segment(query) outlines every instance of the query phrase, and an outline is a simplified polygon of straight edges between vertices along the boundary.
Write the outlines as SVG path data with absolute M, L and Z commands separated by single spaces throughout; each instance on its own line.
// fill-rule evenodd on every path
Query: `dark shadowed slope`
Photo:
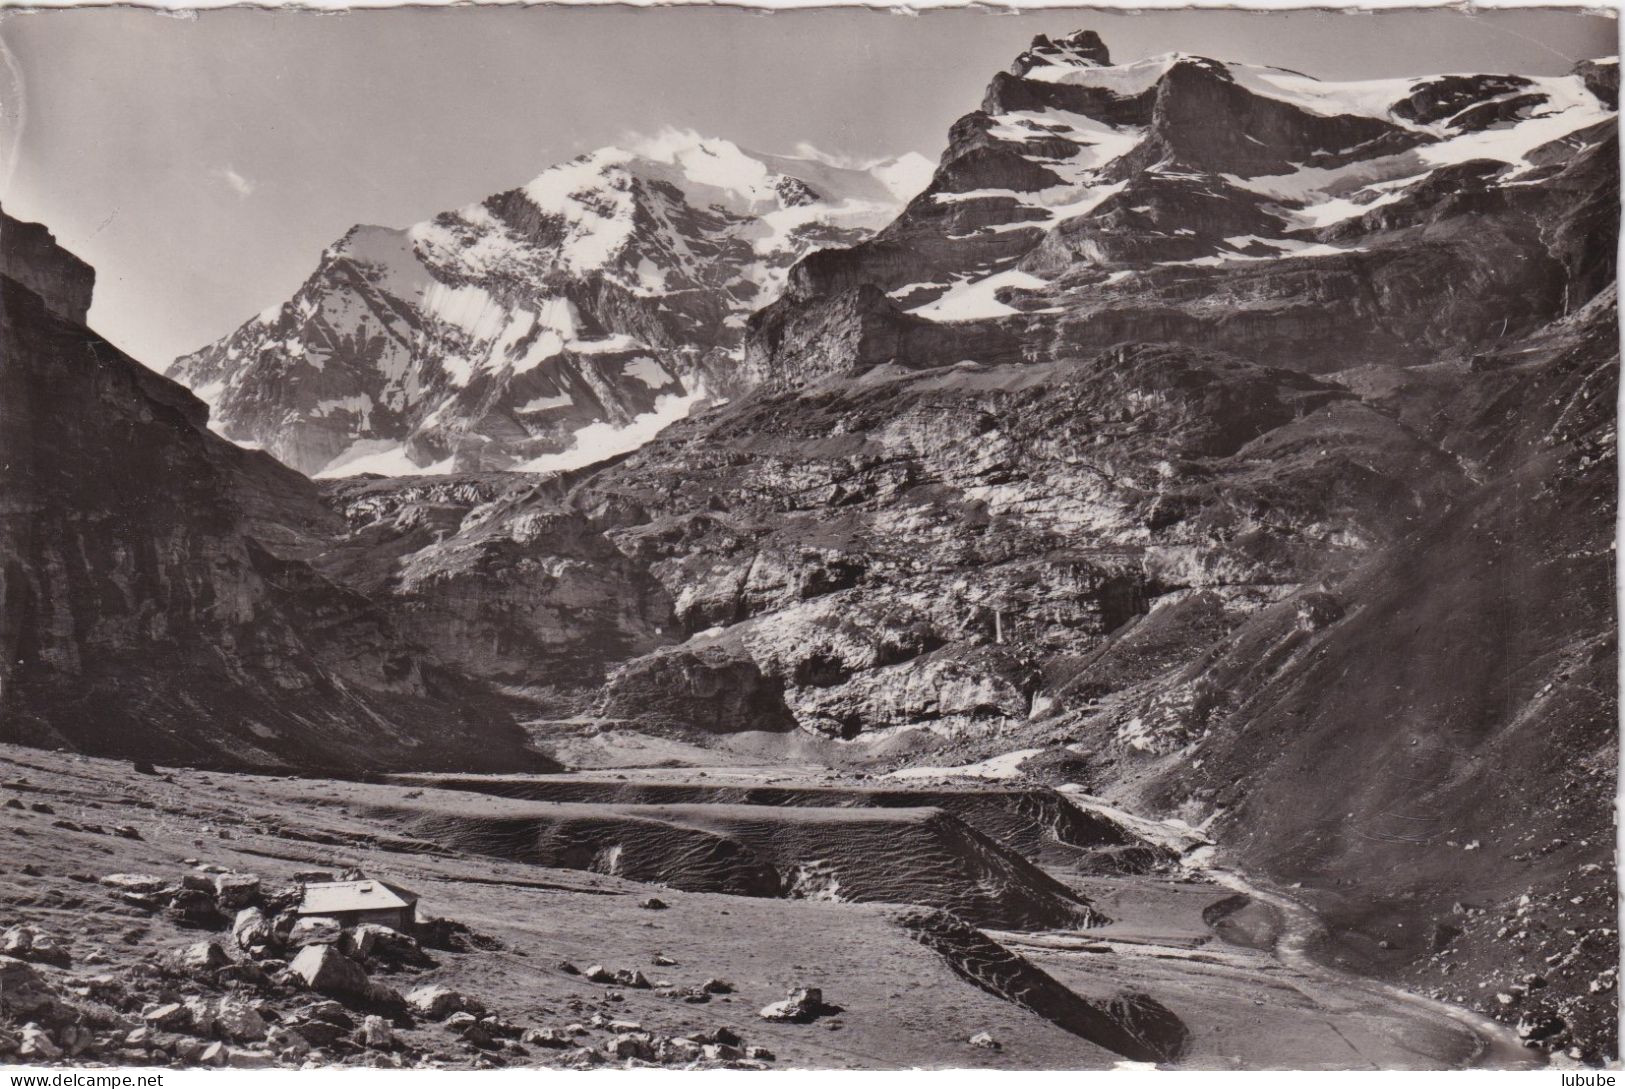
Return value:
M 324 579 L 295 557 L 333 523 L 308 482 L 263 455 L 243 451 L 206 432 L 207 409 L 189 393 L 118 352 L 82 324 L 92 285 L 90 268 L 51 244 L 5 249 L 7 274 L 0 291 L 0 660 L 0 738 L 161 761 L 354 769 L 546 766 L 548 762 L 528 751 L 508 709 L 407 646 L 371 602 Z M 0 228 L 34 240 L 44 229 L 7 219 Z

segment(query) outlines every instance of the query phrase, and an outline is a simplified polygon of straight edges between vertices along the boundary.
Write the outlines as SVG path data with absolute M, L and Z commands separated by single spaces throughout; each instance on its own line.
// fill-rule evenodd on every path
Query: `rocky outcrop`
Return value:
M 1136 1062 L 1171 1062 L 1181 1057 L 1191 1032 L 1175 1013 L 1143 993 L 1119 996 L 1106 1001 L 1081 997 L 1033 964 L 948 912 L 912 910 L 899 915 L 896 921 L 911 937 L 943 958 L 957 975 L 975 986 L 1033 1012 L 1072 1033 Z M 999 1047 L 990 1041 L 983 1046 Z
M 58 245 L 53 235 L 44 225 L 19 221 L 5 215 L 0 221 L 0 275 L 22 286 L 39 298 L 47 310 L 70 322 L 84 323 L 92 300 L 95 275 L 91 266 Z
M 0 601 L 0 735 L 8 740 L 152 760 L 342 768 L 546 764 L 526 750 L 508 706 L 411 648 L 372 602 L 323 578 L 297 557 L 335 524 L 310 484 L 264 455 L 240 450 L 202 429 L 207 410 L 186 392 L 131 360 L 9 276 L 0 301 Z M 64 254 L 46 265 L 48 270 L 81 267 Z M 7 219 L 6 238 L 31 236 Z

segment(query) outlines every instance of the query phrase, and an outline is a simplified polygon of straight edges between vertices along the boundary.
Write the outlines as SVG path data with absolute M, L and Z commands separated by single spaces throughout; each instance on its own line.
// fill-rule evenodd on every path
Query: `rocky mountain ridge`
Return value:
M 736 361 L 745 314 L 776 297 L 788 266 L 811 247 L 856 241 L 888 220 L 915 186 L 924 160 L 888 160 L 857 169 L 820 157 L 788 158 L 745 151 L 727 141 L 671 131 L 631 149 L 605 148 L 552 168 L 525 185 L 402 230 L 358 225 L 325 252 L 317 269 L 289 302 L 267 310 L 225 339 L 176 361 L 168 372 L 212 404 L 216 427 L 227 437 L 263 448 L 306 475 L 403 474 L 494 468 L 540 471 L 584 464 L 635 446 L 700 402 L 737 393 Z
M 1458 75 L 1329 84 L 1298 73 L 1175 54 L 1114 66 L 1097 35 L 1084 32 L 1056 41 L 1042 38 L 990 83 L 982 107 L 957 121 L 935 176 L 898 219 L 864 243 L 815 252 L 792 269 L 786 296 L 753 317 L 745 355 L 756 381 L 801 382 L 890 360 L 911 366 L 1064 357 L 1130 341 L 1169 340 L 1229 350 L 1272 365 L 1323 373 L 1372 362 L 1424 363 L 1444 352 L 1485 349 L 1577 309 L 1608 280 L 1612 258 L 1592 228 L 1554 234 L 1545 218 L 1559 201 L 1597 202 L 1612 172 L 1618 62 L 1588 62 L 1566 77 Z M 818 327 L 818 315 L 856 311 L 863 321 L 837 320 Z M 1613 214 L 1603 202 L 1583 227 Z

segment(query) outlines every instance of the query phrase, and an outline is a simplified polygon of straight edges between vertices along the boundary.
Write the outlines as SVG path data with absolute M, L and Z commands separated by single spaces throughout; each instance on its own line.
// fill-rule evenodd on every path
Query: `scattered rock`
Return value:
M 706 994 L 730 994 L 735 990 L 734 985 L 729 981 L 718 978 L 710 978 L 700 985 L 700 990 Z
M 277 1066 L 277 1056 L 270 1051 L 258 1050 L 231 1049 L 228 1053 L 226 1065 L 233 1068 L 244 1069 L 262 1069 Z
M 120 892 L 140 894 L 149 894 L 158 892 L 166 888 L 166 882 L 161 878 L 149 874 L 129 873 L 116 873 L 103 876 L 99 880 L 101 884 Z
M 703 1057 L 703 1048 L 698 1042 L 685 1038 L 675 1038 L 673 1039 L 659 1039 L 656 1043 L 656 1053 L 658 1061 L 669 1063 L 692 1063 Z
M 61 967 L 68 967 L 72 959 L 67 950 L 49 932 L 30 925 L 22 925 L 9 928 L 0 937 L 0 953 L 21 960 Z
M 257 1041 L 265 1038 L 268 1026 L 263 1016 L 253 1004 L 241 998 L 230 996 L 220 1001 L 214 1015 L 215 1029 L 220 1035 L 232 1041 L 243 1042 Z
M 295 1058 L 302 1057 L 312 1049 L 312 1044 L 308 1038 L 297 1029 L 289 1025 L 275 1025 L 267 1031 L 266 1044 L 275 1053 Z
M 259 899 L 261 891 L 261 879 L 255 874 L 226 873 L 214 876 L 213 890 L 217 904 L 223 909 L 232 910 L 248 906 Z
M 571 1046 L 573 1038 L 569 1033 L 548 1027 L 527 1029 L 520 1037 L 521 1043 L 553 1049 L 561 1049 Z
M 191 1026 L 192 1012 L 184 1004 L 171 1002 L 147 1007 L 141 1014 L 142 1019 L 154 1028 L 170 1032 L 179 1031 Z M 140 1041 L 130 1040 L 134 1044 Z
M 221 914 L 212 895 L 202 891 L 184 888 L 178 890 L 168 905 L 168 913 L 180 926 L 205 929 L 215 929 L 225 925 L 225 919 Z
M 393 1028 L 387 1020 L 377 1015 L 369 1015 L 364 1018 L 359 1034 L 361 1043 L 365 1046 L 377 1050 L 388 1050 L 395 1046 L 396 1040 Z
M 602 1060 L 601 1054 L 593 1049 L 584 1047 L 565 1052 L 563 1058 L 568 1065 L 575 1068 L 584 1068 L 598 1065 Z
M 604 983 L 615 983 L 615 975 L 601 964 L 595 964 L 588 967 L 585 972 L 585 978 L 591 982 Z
M 113 827 L 112 832 L 116 837 L 139 841 L 143 838 L 139 831 L 135 827 L 127 825 L 118 825 Z
M 619 1033 L 604 1044 L 605 1055 L 615 1059 L 636 1059 L 644 1061 L 653 1061 L 655 1057 L 655 1050 L 652 1036 L 648 1033 L 636 1032 Z
M 485 1014 L 485 1006 L 478 1000 L 440 984 L 433 984 L 411 991 L 404 999 L 413 1012 L 432 1020 L 441 1020 L 457 1013 L 467 1013 L 473 1016 Z
M 178 966 L 192 972 L 210 971 L 231 964 L 230 959 L 218 943 L 211 941 L 192 943 L 176 953 L 174 959 Z
M 639 907 L 650 910 L 665 910 L 668 906 L 665 902 L 656 897 L 649 897 L 640 902 Z
M 613 975 L 614 982 L 620 985 L 637 989 L 649 989 L 651 984 L 641 971 L 636 969 L 622 969 L 616 971 Z
M 356 927 L 343 930 L 339 942 L 341 950 L 347 955 L 358 960 L 366 960 L 372 955 L 377 945 L 378 937 L 373 927 Z
M 22 1027 L 19 1044 L 15 1051 L 20 1058 L 52 1060 L 62 1056 L 63 1051 L 45 1030 L 35 1023 L 29 1023 Z
M 274 936 L 270 922 L 258 907 L 245 907 L 238 912 L 233 922 L 232 931 L 233 941 L 242 949 L 250 952 L 256 949 L 263 949 L 271 944 Z
M 656 953 L 651 959 L 651 963 L 655 966 L 664 967 L 677 966 L 678 962 L 672 958 L 661 953 Z
M 765 1047 L 759 1046 L 750 1046 L 745 1048 L 745 1057 L 749 1059 L 765 1062 L 772 1062 L 776 1061 L 776 1055 L 772 1051 Z
M 969 1042 L 973 1047 L 996 1051 L 1002 1050 L 1002 1044 L 988 1033 L 984 1031 L 970 1037 Z
M 827 1013 L 839 1012 L 837 1008 L 825 1005 L 820 988 L 800 988 L 792 991 L 787 998 L 762 1008 L 758 1015 L 766 1020 L 775 1021 L 805 1023 Z

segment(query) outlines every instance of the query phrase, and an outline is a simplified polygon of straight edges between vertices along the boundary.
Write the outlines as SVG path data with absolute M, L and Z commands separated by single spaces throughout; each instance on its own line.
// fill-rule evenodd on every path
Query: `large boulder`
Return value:
M 375 1015 L 368 1015 L 364 1019 L 358 1034 L 360 1042 L 366 1047 L 377 1050 L 389 1050 L 395 1046 L 396 1038 L 392 1026 L 385 1018 Z
M 354 959 L 363 960 L 374 958 L 387 961 L 422 964 L 426 960 L 416 939 L 392 928 L 377 924 L 360 924 L 344 931 L 340 941 L 340 949 Z
M 362 967 L 343 955 L 335 946 L 325 944 L 306 946 L 291 963 L 289 970 L 310 989 L 323 994 L 355 998 L 367 998 L 371 989 L 370 980 Z
M 50 1060 L 61 1057 L 63 1053 L 62 1048 L 53 1040 L 48 1032 L 37 1024 L 31 1023 L 23 1027 L 17 1052 L 18 1057 L 25 1059 Z
M 652 1061 L 655 1057 L 655 1044 L 651 1034 L 644 1032 L 630 1032 L 617 1034 L 604 1044 L 604 1053 L 612 1059 L 636 1059 L 644 1061 Z
M 193 889 L 181 888 L 169 902 L 167 910 L 170 917 L 181 927 L 200 929 L 216 929 L 225 925 L 226 920 L 221 913 L 212 893 Z
M 142 1011 L 141 1018 L 153 1029 L 164 1032 L 175 1032 L 192 1027 L 194 1011 L 185 1004 L 177 1002 L 168 1002 L 149 1006 Z

